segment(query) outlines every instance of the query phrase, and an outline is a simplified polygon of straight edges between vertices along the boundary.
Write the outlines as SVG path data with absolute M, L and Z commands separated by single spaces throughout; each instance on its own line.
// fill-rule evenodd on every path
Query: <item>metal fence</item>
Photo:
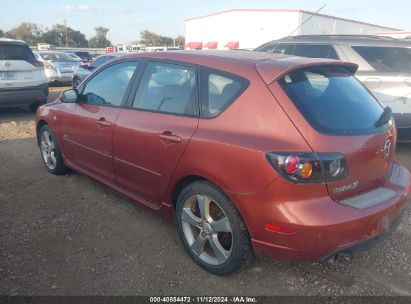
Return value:
M 90 53 L 92 55 L 98 55 L 107 53 L 105 48 L 82 48 L 64 47 L 56 47 L 55 50 L 62 51 L 86 51 Z M 37 50 L 37 46 L 31 46 L 29 47 L 33 50 Z

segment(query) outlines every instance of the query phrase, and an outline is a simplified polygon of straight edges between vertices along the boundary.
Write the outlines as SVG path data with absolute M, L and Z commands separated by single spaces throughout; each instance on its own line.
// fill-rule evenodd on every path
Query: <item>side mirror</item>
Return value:
M 77 89 L 73 89 L 69 90 L 63 91 L 60 97 L 61 102 L 66 103 L 73 103 L 77 102 L 78 98 L 78 93 Z

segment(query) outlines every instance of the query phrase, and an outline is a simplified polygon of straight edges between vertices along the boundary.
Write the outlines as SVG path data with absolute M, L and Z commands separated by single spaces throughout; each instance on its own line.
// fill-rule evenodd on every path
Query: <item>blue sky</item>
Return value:
M 49 27 L 57 23 L 62 23 L 67 19 L 67 25 L 84 33 L 89 38 L 94 35 L 94 27 L 100 25 L 109 28 L 108 38 L 115 43 L 125 43 L 139 39 L 139 31 L 147 29 L 162 35 L 174 37 L 180 34 L 185 34 L 185 19 L 234 8 L 267 8 L 300 9 L 315 11 L 323 5 L 328 4 L 321 13 L 407 30 L 411 30 L 411 1 L 391 0 L 392 1 L 374 0 L 355 1 L 351 0 L 313 0 L 307 1 L 297 0 L 293 1 L 275 0 L 153 0 L 93 0 L 89 1 L 73 0 L 42 0 L 38 1 L 24 0 L 16 1 L 0 0 L 1 13 L 0 24 L 0 30 L 9 30 L 22 22 L 35 22 L 45 27 Z

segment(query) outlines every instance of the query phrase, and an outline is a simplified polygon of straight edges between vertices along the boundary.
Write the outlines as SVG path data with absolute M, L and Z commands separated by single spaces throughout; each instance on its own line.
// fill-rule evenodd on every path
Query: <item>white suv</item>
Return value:
M 33 53 L 24 41 L 0 38 L 0 107 L 24 106 L 27 105 L 32 111 L 36 111 L 38 106 L 47 102 L 48 91 L 48 81 L 45 74 L 43 63 L 35 59 Z

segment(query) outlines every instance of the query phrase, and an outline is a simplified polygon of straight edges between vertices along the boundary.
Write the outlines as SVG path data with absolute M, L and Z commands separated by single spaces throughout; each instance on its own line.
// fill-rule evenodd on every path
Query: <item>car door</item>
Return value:
M 123 103 L 127 97 L 131 81 L 139 62 L 128 61 L 113 64 L 102 70 L 80 87 L 79 92 L 78 102 L 72 104 L 68 103 L 64 104 L 64 112 L 61 130 L 65 155 L 71 165 L 94 175 L 108 182 L 114 182 L 114 169 L 112 155 L 112 138 L 116 120 L 120 112 Z
M 179 64 L 150 61 L 147 65 L 135 93 L 130 95 L 129 108 L 122 110 L 117 120 L 113 143 L 114 148 L 113 153 L 116 175 L 116 181 L 119 186 L 129 192 L 152 202 L 160 202 L 173 172 L 178 163 L 198 125 L 197 84 L 197 72 L 195 67 Z

